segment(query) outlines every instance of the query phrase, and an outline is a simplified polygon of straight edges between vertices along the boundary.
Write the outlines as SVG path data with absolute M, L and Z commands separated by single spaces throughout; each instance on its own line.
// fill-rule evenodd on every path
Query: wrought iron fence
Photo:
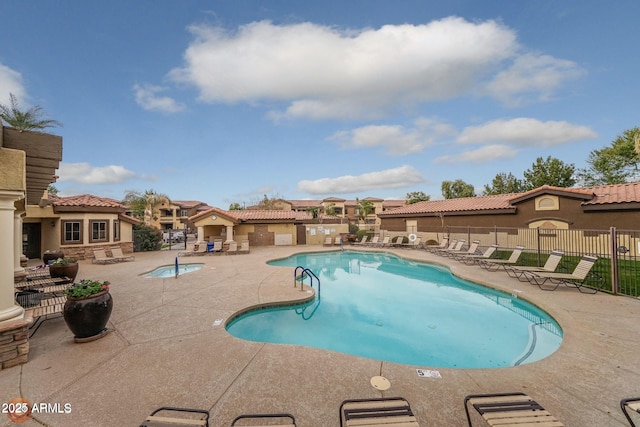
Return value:
M 640 296 L 640 230 L 619 230 L 615 227 L 605 230 L 521 228 L 487 227 L 456 227 L 448 226 L 443 230 L 423 231 L 419 232 L 423 241 L 432 240 L 439 241 L 445 235 L 452 239 L 465 239 L 468 243 L 478 240 L 483 248 L 494 244 L 498 245 L 503 257 L 507 257 L 511 250 L 517 246 L 522 246 L 526 249 L 518 264 L 542 266 L 551 252 L 555 250 L 562 251 L 564 255 L 557 271 L 572 272 L 583 255 L 597 256 L 598 259 L 587 279 L 587 286 L 593 286 L 615 294 L 622 294 L 636 297 Z

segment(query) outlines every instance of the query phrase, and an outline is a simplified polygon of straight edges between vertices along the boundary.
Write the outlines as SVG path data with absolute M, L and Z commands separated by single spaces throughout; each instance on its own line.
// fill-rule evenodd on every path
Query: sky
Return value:
M 176 200 L 197 200 L 226 210 L 231 203 L 252 204 L 266 196 L 289 199 L 364 198 L 402 199 L 410 192 L 420 191 L 441 200 L 441 182 L 461 179 L 475 186 L 478 193 L 499 173 L 511 173 L 521 179 L 537 158 L 550 156 L 584 169 L 590 151 L 607 146 L 624 131 L 640 125 L 639 1 L 635 0 L 519 0 L 400 0 L 249 1 L 157 0 L 64 1 L 24 0 L 0 2 L 0 102 L 6 105 L 12 92 L 24 110 L 36 105 L 64 126 L 46 130 L 63 137 L 63 157 L 55 186 L 62 196 L 89 194 L 121 200 L 130 191 L 154 190 Z

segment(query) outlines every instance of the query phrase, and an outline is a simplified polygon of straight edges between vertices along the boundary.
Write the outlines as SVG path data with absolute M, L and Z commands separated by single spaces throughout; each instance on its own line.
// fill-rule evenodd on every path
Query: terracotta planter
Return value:
M 110 317 L 113 305 L 113 300 L 108 290 L 87 297 L 77 298 L 68 296 L 63 311 L 64 320 L 71 331 L 75 336 L 76 341 L 88 341 L 102 337 L 106 334 L 106 325 Z
M 77 275 L 79 267 L 77 263 L 71 263 L 69 264 L 51 264 L 49 267 L 50 276 L 53 278 L 58 278 L 67 277 L 73 282 Z
M 58 259 L 59 258 L 64 258 L 64 253 L 61 251 L 56 251 L 54 252 L 46 252 L 42 255 L 42 259 L 44 264 L 47 265 L 52 261 L 54 261 Z

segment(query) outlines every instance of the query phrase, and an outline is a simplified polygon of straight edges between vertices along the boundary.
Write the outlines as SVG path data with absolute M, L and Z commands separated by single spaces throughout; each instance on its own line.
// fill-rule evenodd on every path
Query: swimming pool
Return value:
M 148 277 L 165 278 L 175 277 L 175 265 L 166 265 L 157 268 L 143 275 L 144 277 Z M 188 264 L 179 264 L 178 269 L 178 275 L 180 275 L 201 269 L 203 265 L 202 263 L 192 263 Z
M 539 360 L 556 351 L 562 340 L 562 331 L 554 319 L 537 307 L 516 297 L 463 280 L 452 275 L 448 269 L 430 264 L 414 262 L 385 253 L 363 253 L 346 251 L 295 255 L 289 258 L 270 262 L 271 265 L 293 267 L 301 265 L 310 269 L 321 279 L 320 291 L 314 300 L 304 305 L 265 308 L 248 312 L 230 320 L 226 330 L 233 336 L 251 341 L 292 344 L 314 347 L 375 359 L 413 365 L 427 365 L 433 367 L 480 368 L 514 366 Z

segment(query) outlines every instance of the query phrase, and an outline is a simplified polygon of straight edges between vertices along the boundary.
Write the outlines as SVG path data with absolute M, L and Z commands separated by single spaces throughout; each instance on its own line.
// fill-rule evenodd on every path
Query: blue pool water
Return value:
M 321 279 L 320 291 L 313 302 L 303 305 L 260 309 L 246 313 L 232 320 L 226 330 L 233 336 L 252 341 L 293 344 L 326 349 L 369 358 L 406 364 L 436 367 L 479 368 L 515 366 L 540 360 L 557 350 L 562 340 L 562 333 L 557 323 L 547 314 L 535 306 L 515 297 L 454 277 L 448 269 L 428 264 L 412 262 L 389 254 L 345 251 L 313 254 L 299 254 L 283 260 L 273 261 L 271 265 L 294 267 L 300 265 L 311 269 Z
M 144 273 L 144 277 L 149 277 L 164 278 L 175 277 L 175 265 L 165 265 L 157 268 L 145 274 Z M 193 263 L 189 264 L 179 264 L 178 269 L 178 274 L 180 275 L 201 269 L 203 265 L 202 263 Z

